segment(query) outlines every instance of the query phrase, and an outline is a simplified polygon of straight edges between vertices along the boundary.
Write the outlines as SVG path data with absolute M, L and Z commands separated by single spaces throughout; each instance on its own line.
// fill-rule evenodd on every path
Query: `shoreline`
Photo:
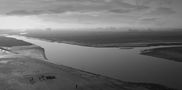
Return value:
M 150 56 L 158 58 L 162 58 L 164 59 L 178 62 L 182 62 L 182 61 L 181 61 L 182 57 L 180 58 L 175 58 L 178 57 L 182 54 L 178 55 L 172 55 L 172 53 L 167 56 L 162 54 L 163 53 L 159 53 L 159 49 L 157 52 L 156 49 L 165 48 L 179 47 L 180 45 L 182 48 L 182 42 L 163 42 L 157 43 L 159 42 L 149 43 L 131 43 L 115 44 L 107 44 L 93 45 L 80 43 L 71 41 L 72 42 L 68 41 L 55 41 L 39 38 L 30 37 L 15 35 L 7 35 L 4 37 L 12 37 L 10 38 L 22 37 L 30 39 L 36 39 L 49 42 L 58 43 L 62 43 L 72 45 L 82 46 L 86 47 L 101 48 L 112 48 L 127 49 L 142 48 L 144 48 L 144 50 L 142 50 L 138 53 L 141 55 Z
M 158 47 L 163 46 L 161 47 L 166 46 L 168 47 L 173 46 L 182 46 L 182 42 L 145 42 L 141 43 L 143 42 L 137 43 L 120 43 L 104 44 L 98 44 L 84 43 L 72 41 L 58 41 L 46 39 L 33 37 L 29 36 L 19 35 L 4 35 L 5 37 L 9 37 L 14 38 L 14 36 L 17 37 L 23 37 L 31 39 L 36 39 L 49 42 L 57 43 L 61 43 L 73 45 L 83 46 L 87 47 L 102 48 L 121 48 L 122 50 L 122 48 L 126 49 L 124 48 L 128 49 L 126 48 L 130 49 L 144 47 L 156 47 L 160 46 Z
M 5 74 L 5 77 L 4 75 L 2 79 L 0 76 L 0 80 L 4 81 L 0 83 L 0 89 L 9 88 L 7 89 L 12 90 L 11 88 L 17 89 L 20 90 L 26 90 L 22 88 L 28 88 L 31 90 L 36 90 L 34 89 L 39 87 L 43 88 L 38 90 L 48 90 L 50 89 L 46 89 L 46 87 L 52 88 L 50 90 L 60 90 L 60 88 L 64 89 L 75 90 L 74 86 L 76 85 L 72 83 L 77 83 L 75 88 L 78 88 L 78 90 L 83 90 L 81 89 L 88 90 L 95 90 L 99 89 L 104 90 L 132 90 L 157 90 L 155 89 L 164 90 L 176 90 L 178 89 L 169 88 L 165 86 L 159 84 L 134 82 L 128 82 L 115 79 L 98 74 L 96 74 L 81 70 L 61 65 L 57 65 L 46 61 L 41 60 L 40 58 L 36 58 L 35 55 L 30 54 L 34 52 L 28 49 L 37 49 L 27 46 L 20 46 L 20 48 L 12 49 L 10 49 L 12 53 L 14 49 L 17 53 L 12 56 L 4 58 L 0 60 L 0 64 L 4 66 L 0 68 L 1 73 L 0 74 Z M 16 86 L 10 86 L 14 84 L 10 84 L 6 83 L 6 80 L 12 80 L 13 78 L 16 82 Z M 9 79 L 8 75 L 6 76 L 7 73 L 4 72 L 3 68 L 7 68 L 9 67 L 13 67 L 5 71 L 9 73 L 15 73 L 9 76 L 12 76 Z M 44 76 L 51 79 L 42 78 L 45 80 L 37 80 L 42 76 Z M 31 51 L 31 53 L 27 55 L 24 55 L 26 51 Z M 33 81 L 28 79 L 33 77 Z M 38 51 L 34 50 L 32 50 L 36 52 Z M 32 87 L 26 87 L 28 86 L 26 85 L 30 86 Z M 41 52 L 38 53 L 42 53 L 39 56 L 43 53 Z M 46 85 L 43 84 L 47 83 L 46 84 Z M 59 85 L 62 84 L 64 85 Z
M 142 55 L 151 56 L 159 58 L 161 58 L 174 61 L 178 62 L 182 62 L 182 46 L 178 46 L 174 47 L 163 47 L 159 48 L 149 49 L 143 50 L 140 54 Z

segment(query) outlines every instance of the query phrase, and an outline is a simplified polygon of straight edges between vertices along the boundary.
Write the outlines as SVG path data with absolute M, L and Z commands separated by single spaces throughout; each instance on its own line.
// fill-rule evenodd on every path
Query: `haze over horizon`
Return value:
M 105 28 L 109 27 L 130 28 L 182 28 L 182 13 L 181 8 L 182 0 L 0 0 L 0 29 L 43 29 L 47 28 L 60 29 L 70 29 L 93 28 Z

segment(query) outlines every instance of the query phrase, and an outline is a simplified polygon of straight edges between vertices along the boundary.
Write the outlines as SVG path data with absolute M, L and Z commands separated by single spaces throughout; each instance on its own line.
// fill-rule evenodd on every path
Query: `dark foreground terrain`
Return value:
M 44 49 L 38 46 L 29 44 L 29 43 L 24 42 L 23 44 L 19 43 L 19 45 L 12 43 L 13 45 L 9 44 L 6 47 L 4 44 L 0 44 L 1 45 L 2 45 L 1 49 L 0 58 L 0 90 L 177 90 L 175 89 L 169 88 L 161 85 L 149 83 L 141 83 L 127 82 L 114 79 L 100 75 L 87 72 L 68 67 L 60 65 L 53 64 L 48 62 L 46 62 L 46 58 L 44 53 Z M 13 40 L 16 42 L 23 42 L 18 40 L 14 39 Z M 12 39 L 8 38 L 3 37 L 1 38 L 8 39 Z

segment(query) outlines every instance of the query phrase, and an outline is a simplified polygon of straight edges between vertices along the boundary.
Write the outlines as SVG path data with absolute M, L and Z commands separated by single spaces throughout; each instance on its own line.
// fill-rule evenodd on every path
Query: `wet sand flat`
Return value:
M 12 47 L 1 47 L 3 48 L 9 52 L 11 52 L 4 55 L 0 55 L 5 57 L 0 58 L 0 90 L 174 90 L 176 89 L 169 88 L 162 85 L 155 84 L 149 83 L 141 83 L 129 82 L 118 80 L 100 75 L 80 70 L 65 66 L 61 65 L 51 64 L 53 63 L 46 62 L 46 58 L 44 58 L 44 53 L 41 47 L 37 46 L 27 45 L 25 46 L 20 44 L 19 46 Z
M 164 47 L 162 48 L 148 49 L 141 52 L 142 55 L 152 56 L 155 57 L 162 58 L 175 61 L 180 62 L 182 62 L 182 46 L 177 46 L 179 47 Z

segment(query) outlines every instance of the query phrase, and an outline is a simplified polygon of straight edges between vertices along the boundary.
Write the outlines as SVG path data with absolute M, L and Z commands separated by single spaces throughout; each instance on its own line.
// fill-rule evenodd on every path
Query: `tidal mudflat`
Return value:
M 162 85 L 150 83 L 144 83 L 128 82 L 115 79 L 98 74 L 96 74 L 77 69 L 76 69 L 62 65 L 52 64 L 54 63 L 47 62 L 47 57 L 46 59 L 44 49 L 39 46 L 25 42 L 16 39 L 4 37 L 1 37 L 6 40 L 7 39 L 12 40 L 15 42 L 21 42 L 21 44 L 15 44 L 15 46 L 10 44 L 1 46 L 0 52 L 1 51 L 2 52 L 0 55 L 0 89 L 3 90 L 62 90 L 60 89 L 69 90 L 121 90 L 176 90 Z
M 141 53 L 142 55 L 146 55 L 155 57 L 162 58 L 175 61 L 178 62 L 182 62 L 182 46 L 178 46 L 174 47 L 164 47 L 151 49 L 147 49 L 142 51 Z
M 180 78 L 182 74 L 181 71 L 181 67 L 182 69 L 181 63 L 176 62 L 158 58 L 141 55 L 140 56 L 140 51 L 150 48 L 154 48 L 156 46 L 152 47 L 140 47 L 132 49 L 121 49 L 116 47 L 116 48 L 110 47 L 112 48 L 103 48 L 87 47 L 75 45 L 66 44 L 62 43 L 50 42 L 49 41 L 26 37 L 18 36 L 9 36 L 11 37 L 33 43 L 40 46 L 44 48 L 45 50 L 46 55 L 49 60 L 47 61 L 54 63 L 68 66 L 82 70 L 104 75 L 122 80 L 126 81 L 141 82 L 145 82 L 162 84 L 167 86 L 181 88 L 181 82 Z

